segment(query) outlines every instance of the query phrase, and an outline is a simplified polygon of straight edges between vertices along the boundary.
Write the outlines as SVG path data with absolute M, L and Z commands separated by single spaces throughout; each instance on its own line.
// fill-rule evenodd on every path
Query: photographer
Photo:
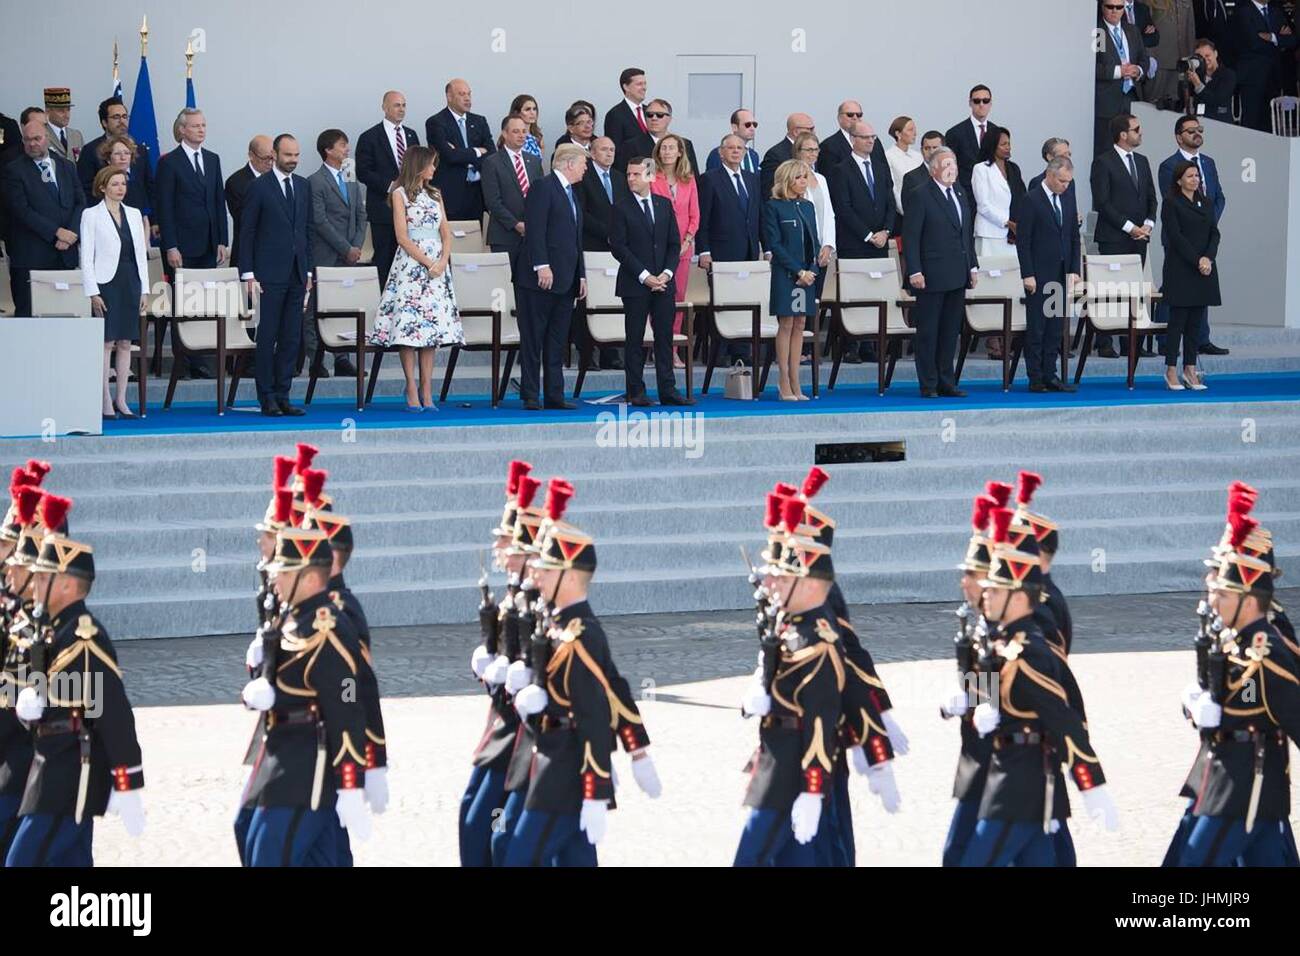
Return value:
M 1191 91 L 1194 112 L 1207 118 L 1230 123 L 1234 122 L 1232 100 L 1237 84 L 1235 73 L 1229 68 L 1220 64 L 1218 49 L 1213 41 L 1206 39 L 1198 39 L 1194 56 L 1185 61 L 1179 61 L 1179 66 Z

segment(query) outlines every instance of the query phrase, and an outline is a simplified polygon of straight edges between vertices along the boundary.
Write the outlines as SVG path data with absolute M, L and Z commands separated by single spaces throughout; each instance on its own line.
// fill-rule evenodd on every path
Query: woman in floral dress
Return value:
M 435 408 L 432 397 L 432 375 L 436 348 L 440 345 L 462 344 L 463 336 L 449 270 L 451 239 L 450 230 L 439 191 L 430 185 L 437 162 L 437 153 L 427 147 L 413 146 L 406 150 L 398 177 L 398 185 L 389 195 L 398 247 L 368 343 L 376 347 L 400 346 L 400 358 L 406 381 L 405 398 L 408 411 L 417 412 Z M 416 376 L 418 355 L 418 392 Z

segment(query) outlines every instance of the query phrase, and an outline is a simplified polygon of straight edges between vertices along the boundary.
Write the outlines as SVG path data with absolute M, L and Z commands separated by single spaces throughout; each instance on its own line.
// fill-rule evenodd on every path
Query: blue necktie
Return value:
M 749 203 L 749 195 L 744 185 L 742 177 L 739 173 L 732 173 L 743 209 L 747 212 Z
M 291 177 L 287 177 L 284 181 L 284 188 L 286 199 L 288 203 L 289 215 L 292 221 L 295 217 L 295 210 L 294 193 L 291 181 Z
M 875 199 L 874 186 L 874 177 L 872 172 L 870 160 L 865 160 L 862 164 L 865 174 L 867 187 L 873 203 Z
M 950 186 L 947 190 L 948 198 L 957 220 L 958 225 L 961 226 L 962 222 L 960 207 L 955 197 L 955 194 Z
M 466 125 L 466 117 L 461 116 L 457 118 L 457 122 L 462 143 L 467 148 L 469 148 Z M 480 177 L 478 170 L 472 166 L 469 166 L 467 174 L 467 182 L 474 182 L 478 181 Z
M 572 190 L 571 185 L 565 182 L 564 185 L 565 194 L 571 209 L 571 213 L 576 223 L 577 217 L 576 206 Z
M 1059 203 L 1059 196 L 1054 194 L 1052 198 L 1053 211 L 1058 228 L 1062 227 L 1063 221 L 1062 212 Z
M 39 166 L 42 172 L 42 179 L 46 184 L 57 204 L 59 198 L 59 192 L 55 174 L 51 163 L 47 159 L 40 162 Z
M 1127 153 L 1127 163 L 1129 172 L 1133 180 L 1136 189 L 1141 192 L 1140 183 L 1136 167 L 1133 152 Z
M 643 198 L 641 201 L 642 207 L 647 221 L 653 234 L 654 224 L 654 218 L 649 198 Z
M 612 205 L 613 200 L 612 193 L 612 185 L 608 171 L 600 171 L 600 176 L 602 181 L 603 187 L 608 199 Z
M 344 201 L 345 205 L 350 205 L 347 187 L 340 170 L 335 173 L 343 201 Z
M 1116 44 L 1117 52 L 1122 64 L 1127 58 L 1127 53 L 1124 41 L 1121 27 L 1115 26 L 1112 31 L 1112 35 Z M 1134 84 L 1131 79 L 1123 79 L 1122 92 L 1126 94 L 1132 90 Z

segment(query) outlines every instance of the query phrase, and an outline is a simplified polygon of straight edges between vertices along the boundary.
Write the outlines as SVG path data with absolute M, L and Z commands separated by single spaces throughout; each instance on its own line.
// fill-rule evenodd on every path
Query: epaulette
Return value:
M 328 592 L 330 599 L 338 611 L 345 611 L 346 606 L 338 590 Z
M 827 642 L 833 644 L 838 642 L 840 638 L 840 634 L 830 622 L 825 618 L 819 618 L 816 623 L 816 629 L 818 636 Z
M 1021 631 L 1016 634 L 1007 640 L 996 645 L 996 651 L 998 655 L 1009 661 L 1013 661 L 1019 658 L 1024 650 L 1024 644 L 1025 632 Z
M 1270 655 L 1271 651 L 1267 632 L 1263 631 L 1258 631 L 1253 636 L 1250 644 L 1245 650 L 1245 656 L 1253 660 L 1262 661 L 1266 657 Z
M 569 621 L 556 637 L 563 643 L 569 643 L 581 636 L 585 629 L 582 619 L 575 617 Z

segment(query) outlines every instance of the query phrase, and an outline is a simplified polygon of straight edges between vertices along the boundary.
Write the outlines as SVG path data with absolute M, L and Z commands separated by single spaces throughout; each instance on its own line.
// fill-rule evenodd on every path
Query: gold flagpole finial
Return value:
M 187 45 L 185 54 L 186 64 L 186 71 L 187 79 L 192 79 L 192 74 L 194 55 L 192 41 L 187 41 Z
M 139 32 L 141 40 L 142 57 L 147 55 L 147 47 L 149 30 L 147 24 L 147 14 L 142 19 L 142 25 Z
M 115 37 L 113 48 L 113 80 L 115 87 L 119 81 L 119 52 L 117 39 Z

